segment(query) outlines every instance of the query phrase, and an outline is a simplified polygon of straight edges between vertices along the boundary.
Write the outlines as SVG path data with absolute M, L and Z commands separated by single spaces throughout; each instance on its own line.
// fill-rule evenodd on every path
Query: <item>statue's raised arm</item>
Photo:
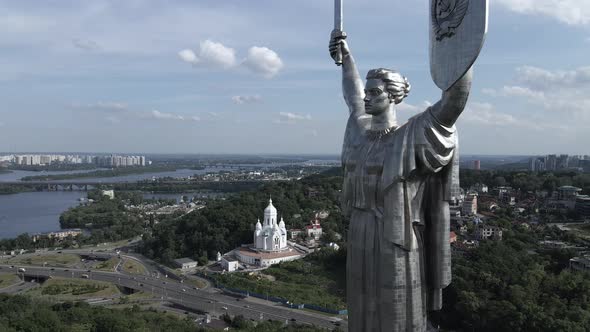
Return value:
M 351 114 L 354 113 L 362 113 L 364 108 L 364 104 L 363 100 L 364 96 L 364 84 L 361 78 L 354 60 L 346 40 L 346 35 L 343 31 L 334 30 L 331 34 L 329 48 L 330 54 L 335 62 L 342 61 L 342 84 L 343 96 Z
M 441 100 L 436 103 L 432 107 L 433 114 L 440 123 L 448 127 L 452 127 L 465 108 L 471 88 L 473 69 L 469 69 L 467 73 L 450 88 L 442 93 Z

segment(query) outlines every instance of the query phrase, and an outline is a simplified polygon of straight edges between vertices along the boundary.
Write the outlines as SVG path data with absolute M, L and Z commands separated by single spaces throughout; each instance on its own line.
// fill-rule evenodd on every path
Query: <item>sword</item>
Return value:
M 343 0 L 334 0 L 334 31 L 332 32 L 334 37 L 338 37 L 345 40 L 346 36 L 343 32 Z M 337 52 L 335 62 L 338 66 L 342 65 L 342 51 L 339 49 Z

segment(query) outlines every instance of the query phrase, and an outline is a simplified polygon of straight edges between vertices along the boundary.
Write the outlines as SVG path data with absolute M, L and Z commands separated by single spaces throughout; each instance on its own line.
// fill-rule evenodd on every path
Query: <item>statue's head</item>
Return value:
M 405 97 L 409 94 L 411 87 L 407 79 L 398 72 L 390 69 L 379 68 L 370 70 L 367 75 L 365 89 L 365 96 L 364 100 L 365 104 L 365 113 L 372 115 L 378 115 L 389 110 L 391 105 L 401 103 Z

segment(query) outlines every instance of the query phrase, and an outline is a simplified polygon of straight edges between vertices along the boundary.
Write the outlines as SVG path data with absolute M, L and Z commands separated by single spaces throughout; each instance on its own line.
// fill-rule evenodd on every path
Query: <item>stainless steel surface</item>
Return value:
M 343 0 L 334 0 L 334 8 L 335 6 L 334 13 L 334 29 L 339 31 L 343 31 L 343 4 Z
M 475 62 L 483 46 L 488 28 L 488 0 L 430 0 L 430 69 L 433 80 L 438 87 L 444 91 L 447 90 L 461 78 Z
M 343 39 L 347 38 L 343 33 L 343 0 L 334 0 L 334 33 L 339 36 Z M 339 47 L 336 51 L 335 62 L 336 65 L 341 66 L 342 64 L 342 51 Z
M 350 114 L 346 129 L 342 154 L 344 181 L 342 193 L 342 210 L 350 220 L 348 235 L 347 270 L 347 305 L 350 331 L 405 331 L 420 332 L 428 330 L 427 312 L 442 309 L 442 291 L 451 281 L 450 221 L 449 202 L 458 195 L 458 138 L 454 124 L 464 109 L 471 89 L 472 73 L 471 66 L 477 57 L 486 32 L 487 0 L 473 0 L 466 6 L 466 0 L 438 0 L 437 26 L 431 29 L 431 36 L 438 44 L 431 55 L 433 71 L 443 79 L 441 99 L 431 107 L 401 125 L 397 123 L 395 108 L 410 92 L 409 81 L 396 71 L 382 68 L 369 71 L 365 85 L 361 79 L 356 64 L 346 41 L 331 33 L 330 54 L 335 60 L 337 48 L 342 50 L 342 81 L 343 95 Z M 472 34 L 461 29 L 476 28 L 479 23 L 481 29 Z M 459 64 L 467 67 L 459 70 Z

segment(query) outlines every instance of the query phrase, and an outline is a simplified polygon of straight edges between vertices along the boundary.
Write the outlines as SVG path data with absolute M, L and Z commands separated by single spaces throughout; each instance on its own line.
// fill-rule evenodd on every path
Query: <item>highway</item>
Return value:
M 200 312 L 205 312 L 217 317 L 226 312 L 231 315 L 240 315 L 256 321 L 269 319 L 288 323 L 293 322 L 332 329 L 336 327 L 335 321 L 341 329 L 347 330 L 346 322 L 333 317 L 285 307 L 279 304 L 249 301 L 245 299 L 240 299 L 220 293 L 196 289 L 192 286 L 169 278 L 137 275 L 132 275 L 116 272 L 90 271 L 86 270 L 51 267 L 45 267 L 18 265 L 11 269 L 11 265 L 0 265 L 0 272 L 12 271 L 16 273 L 19 267 L 25 268 L 24 276 L 31 278 L 46 278 L 50 277 L 71 278 L 82 278 L 82 275 L 88 275 L 88 279 L 107 282 L 138 291 L 142 291 L 168 302 Z

